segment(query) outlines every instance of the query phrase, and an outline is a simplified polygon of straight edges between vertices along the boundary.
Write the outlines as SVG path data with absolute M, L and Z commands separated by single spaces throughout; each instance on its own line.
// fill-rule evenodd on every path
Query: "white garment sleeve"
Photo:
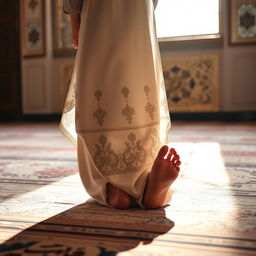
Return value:
M 82 6 L 83 2 L 83 0 L 63 0 L 63 12 L 67 14 L 71 14 L 80 13 L 81 11 Z

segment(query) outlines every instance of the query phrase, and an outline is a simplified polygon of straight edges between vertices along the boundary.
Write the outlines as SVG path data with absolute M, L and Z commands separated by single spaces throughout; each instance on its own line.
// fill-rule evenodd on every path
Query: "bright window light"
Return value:
M 219 0 L 159 0 L 155 13 L 156 21 L 156 25 L 158 38 L 163 38 L 184 36 L 205 35 L 219 34 Z

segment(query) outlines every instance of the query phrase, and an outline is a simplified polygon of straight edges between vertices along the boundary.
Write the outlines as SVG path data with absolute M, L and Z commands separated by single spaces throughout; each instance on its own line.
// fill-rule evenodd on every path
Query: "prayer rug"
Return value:
M 170 146 L 175 147 L 180 154 L 182 162 L 180 176 L 173 186 L 174 192 L 170 205 L 166 208 L 154 210 L 133 209 L 125 210 L 117 210 L 102 206 L 91 200 L 84 190 L 79 178 L 75 149 L 58 130 L 57 124 L 0 124 L 0 227 L 0 255 L 10 256 L 27 255 L 64 255 L 68 256 L 83 255 L 97 256 L 108 255 L 136 255 L 140 256 L 185 255 L 207 256 L 256 255 L 256 124 L 194 123 L 174 123 L 170 133 Z

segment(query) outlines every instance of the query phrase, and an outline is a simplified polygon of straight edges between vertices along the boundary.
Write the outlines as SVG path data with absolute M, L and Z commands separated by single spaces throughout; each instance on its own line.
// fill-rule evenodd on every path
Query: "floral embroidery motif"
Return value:
M 135 168 L 137 169 L 140 168 L 147 159 L 147 153 L 145 149 L 141 146 L 141 144 L 140 140 L 137 140 L 136 142 L 136 136 L 134 133 L 130 133 L 128 136 L 128 141 L 125 142 L 126 146 L 126 150 L 125 151 L 122 155 L 122 159 L 125 166 L 132 169 Z
M 71 95 L 70 100 L 69 97 L 68 98 L 69 100 L 67 101 L 65 103 L 63 113 L 66 113 L 72 110 L 75 106 L 75 100 L 77 91 L 76 87 L 77 89 L 77 84 L 74 84 L 72 88 L 72 97 Z
M 66 102 L 65 105 L 63 112 L 64 113 L 66 113 L 73 109 L 74 105 L 74 99 L 71 100 Z
M 123 95 L 126 101 L 126 105 L 123 109 L 122 108 L 121 115 L 125 117 L 128 123 L 131 124 L 133 119 L 133 116 L 135 113 L 134 107 L 133 109 L 128 103 L 128 97 L 130 92 L 128 88 L 127 87 L 123 87 L 121 90 L 121 92 Z
M 96 144 L 96 150 L 97 148 L 94 158 L 95 164 L 100 170 L 104 170 L 104 172 L 109 173 L 110 171 L 115 169 L 119 162 L 120 161 L 118 156 L 111 148 L 112 144 L 107 142 L 107 138 L 103 135 L 102 134 L 99 138 L 99 144 Z
M 95 91 L 95 94 L 94 94 L 97 100 L 97 101 L 101 101 L 100 100 L 102 96 L 102 92 L 99 90 Z
M 99 106 L 98 108 L 94 113 L 94 117 L 96 118 L 99 125 L 102 126 L 104 122 L 104 120 L 107 115 L 106 111 L 104 110 Z
M 130 125 L 132 122 L 132 117 L 135 113 L 134 109 L 129 105 L 127 103 L 126 105 L 122 110 L 122 115 L 127 117 L 126 118 L 126 119 Z
M 125 98 L 127 99 L 130 92 L 128 88 L 127 87 L 123 87 L 121 91 Z
M 104 121 L 107 115 L 107 112 L 103 109 L 102 109 L 100 105 L 100 101 L 102 97 L 103 94 L 102 91 L 98 90 L 96 90 L 94 94 L 95 97 L 97 101 L 98 106 L 97 110 L 93 113 L 93 115 L 96 119 L 99 125 L 102 126 L 104 123 Z
M 150 89 L 146 84 L 144 87 L 144 91 L 147 96 L 149 96 Z
M 115 152 L 112 147 L 112 143 L 108 141 L 108 138 L 104 135 L 100 135 L 98 140 L 98 144 L 96 144 L 96 150 L 94 156 L 94 160 L 95 164 L 101 173 L 106 176 L 116 174 L 122 174 L 139 171 L 145 166 L 145 167 L 155 159 L 159 145 L 159 141 L 157 129 L 153 129 L 151 137 L 151 144 L 148 149 L 144 147 L 139 139 L 137 139 L 136 134 L 132 133 L 132 132 L 128 134 L 126 142 L 124 140 L 125 147 L 123 152 Z
M 147 97 L 148 101 L 148 102 L 145 108 L 146 113 L 148 113 L 148 114 L 152 121 L 153 119 L 154 121 L 154 114 L 156 110 L 155 106 L 151 103 L 150 104 L 149 97 L 150 90 L 149 86 L 145 85 L 144 87 L 144 91 Z
M 160 142 L 158 138 L 157 129 L 153 129 L 151 137 L 150 136 L 151 141 L 151 145 L 149 149 L 149 152 L 152 159 L 156 159 L 155 158 L 158 153 L 158 151 L 160 147 Z
M 154 119 L 154 115 L 155 109 L 154 105 L 149 102 L 148 102 L 145 108 L 145 110 L 149 115 L 152 120 Z

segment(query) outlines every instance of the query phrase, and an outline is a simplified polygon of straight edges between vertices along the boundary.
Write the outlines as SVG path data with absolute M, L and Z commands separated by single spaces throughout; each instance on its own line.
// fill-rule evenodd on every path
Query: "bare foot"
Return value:
M 117 209 L 126 209 L 131 207 L 131 199 L 127 193 L 109 183 L 107 185 L 107 198 L 106 200 L 109 205 Z
M 168 146 L 164 145 L 160 150 L 155 160 L 148 178 L 144 194 L 143 205 L 148 208 L 157 208 L 165 206 L 168 202 L 170 198 L 170 193 L 169 186 L 174 182 L 178 175 L 180 169 L 179 166 L 181 163 L 179 159 L 179 156 L 173 148 L 169 150 Z

